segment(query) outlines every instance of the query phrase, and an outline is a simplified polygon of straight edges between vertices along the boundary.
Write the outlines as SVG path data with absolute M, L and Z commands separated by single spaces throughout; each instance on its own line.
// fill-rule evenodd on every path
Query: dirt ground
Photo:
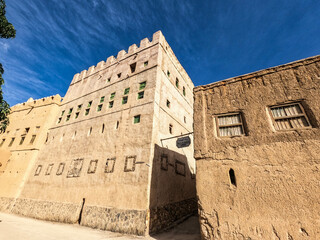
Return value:
M 0 240 L 62 240 L 93 240 L 112 239 L 129 240 L 133 239 L 150 240 L 200 240 L 198 217 L 193 216 L 175 227 L 165 232 L 153 236 L 143 237 L 133 236 L 110 232 L 93 229 L 76 225 L 65 224 L 42 221 L 4 213 L 0 213 Z

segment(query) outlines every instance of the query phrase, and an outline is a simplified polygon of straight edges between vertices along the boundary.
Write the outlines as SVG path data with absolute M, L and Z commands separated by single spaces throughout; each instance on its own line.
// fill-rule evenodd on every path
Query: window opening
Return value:
M 169 124 L 169 133 L 172 134 L 173 132 L 173 125 L 171 124 Z
M 145 88 L 146 86 L 146 81 L 139 83 L 139 90 L 141 90 Z
M 69 111 L 68 115 L 69 114 L 71 114 L 73 110 L 73 108 L 70 108 Z
M 103 104 L 99 104 L 101 105 L 98 105 L 97 110 L 99 112 L 102 110 Z
M 179 88 L 179 80 L 180 79 L 176 78 L 176 87 Z
M 111 93 L 110 100 L 114 99 L 114 98 L 116 94 L 115 92 L 113 93 Z
M 62 118 L 61 117 L 59 118 L 57 123 L 59 124 L 61 122 Z
M 144 91 L 140 92 L 138 94 L 138 99 L 140 99 L 144 98 Z
M 186 96 L 186 91 L 184 86 L 183 89 L 183 95 Z
M 11 147 L 12 146 L 15 139 L 16 138 L 12 138 L 8 146 L 9 147 Z
M 229 171 L 229 175 L 231 184 L 235 186 L 237 186 L 236 181 L 235 173 L 233 169 L 231 168 Z
M 2 139 L 1 144 L 0 142 L 0 147 L 2 147 L 5 141 L 5 139 Z
M 79 113 L 78 111 L 75 115 L 75 119 L 77 119 L 79 117 Z
M 80 111 L 82 107 L 82 104 L 80 104 L 79 106 L 78 104 L 77 111 Z
M 35 140 L 36 136 L 37 135 L 32 135 L 32 137 L 30 141 L 30 144 L 33 144 Z
M 92 104 L 92 101 L 89 101 L 88 104 L 87 108 L 90 108 Z
M 22 136 L 20 141 L 19 145 L 22 145 L 25 139 L 25 136 Z
M 117 75 L 119 79 L 121 77 L 121 73 L 119 73 Z
M 71 116 L 72 115 L 67 115 L 66 121 L 69 121 Z
M 169 109 L 170 108 L 171 104 L 169 100 L 167 100 L 166 105 Z
M 124 95 L 125 95 L 129 94 L 130 88 L 126 88 L 124 91 Z
M 100 99 L 100 103 L 103 103 L 105 98 L 105 96 L 102 96 Z
M 147 67 L 148 65 L 148 61 L 145 61 L 144 63 L 144 67 Z
M 102 128 L 101 132 L 104 133 L 105 125 L 106 124 L 102 124 Z
M 170 72 L 171 71 L 167 70 L 167 75 L 170 79 Z
M 88 115 L 90 111 L 90 108 L 89 108 L 85 110 L 85 115 Z
M 131 74 L 132 73 L 134 73 L 136 69 L 136 63 L 134 63 L 130 65 Z
M 64 109 L 61 113 L 61 116 L 63 116 L 65 112 L 65 111 Z
M 111 78 L 110 76 L 107 80 L 107 82 L 111 82 Z
M 140 123 L 140 115 L 136 115 L 135 117 L 134 115 L 134 124 L 139 123 Z
M 125 95 L 122 99 L 122 104 L 126 104 L 128 101 L 128 97 L 126 96 Z
M 218 135 L 222 137 L 229 136 L 239 136 L 244 135 L 244 131 L 241 114 L 239 113 L 230 113 L 232 114 L 227 114 L 221 115 L 217 117 L 218 133 Z
M 114 101 L 110 101 L 109 104 L 109 108 L 112 108 L 114 103 Z
M 92 128 L 91 126 L 88 132 L 88 136 L 90 136 L 92 132 Z
M 119 127 L 119 121 L 117 121 L 116 124 L 116 129 L 120 128 Z

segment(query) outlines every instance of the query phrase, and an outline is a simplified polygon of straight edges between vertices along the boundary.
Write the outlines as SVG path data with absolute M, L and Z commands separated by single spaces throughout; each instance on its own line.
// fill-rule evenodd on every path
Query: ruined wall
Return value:
M 30 99 L 24 103 L 16 105 L 11 108 L 11 112 L 9 116 L 10 123 L 5 133 L 0 135 L 0 210 L 5 211 L 9 211 L 14 201 L 19 195 L 32 168 L 39 151 L 44 144 L 46 140 L 48 128 L 55 120 L 61 100 L 60 95 L 54 96 L 36 100 Z
M 195 126 L 195 157 L 197 161 L 197 192 L 199 200 L 199 212 L 203 239 L 320 239 L 320 228 L 319 215 L 320 209 L 319 190 L 320 184 L 319 165 L 320 133 L 319 129 L 320 117 L 320 56 L 311 58 L 264 70 L 212 84 L 195 88 L 194 120 Z M 303 128 L 298 128 L 278 131 L 270 107 L 281 104 L 299 102 L 309 121 L 310 126 Z M 219 137 L 219 123 L 216 117 L 222 114 L 240 112 L 243 121 L 244 135 L 228 137 Z

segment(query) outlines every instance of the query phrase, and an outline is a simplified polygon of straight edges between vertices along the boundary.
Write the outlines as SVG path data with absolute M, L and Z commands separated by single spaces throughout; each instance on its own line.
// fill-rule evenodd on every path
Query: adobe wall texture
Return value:
M 195 99 L 194 108 L 195 154 L 197 169 L 197 191 L 202 235 L 202 239 L 320 239 L 320 233 L 320 173 L 320 132 L 319 128 L 320 118 L 320 56 L 310 58 L 204 86 L 200 86 L 194 89 Z M 300 102 L 304 109 L 312 127 L 308 128 L 284 131 L 276 131 L 267 107 L 296 101 Z M 217 123 L 214 116 L 233 112 L 241 112 L 246 135 L 234 137 L 218 137 L 217 132 Z M 231 168 L 235 171 L 236 187 L 231 183 L 229 172 Z
M 19 195 L 32 168 L 39 151 L 45 143 L 48 129 L 55 120 L 55 116 L 57 115 L 61 99 L 62 98 L 58 95 L 36 100 L 30 99 L 27 102 L 13 106 L 9 115 L 10 123 L 5 133 L 0 134 L 0 210 L 5 211 L 9 211 L 14 201 Z
M 172 52 L 169 59 L 162 60 L 171 50 L 160 31 L 153 35 L 153 40 L 143 39 L 138 47 L 132 44 L 127 52 L 123 50 L 118 53 L 117 58 L 111 57 L 74 76 L 67 93 L 49 131 L 48 140 L 40 153 L 19 199 L 13 207 L 15 213 L 41 219 L 71 223 L 78 222 L 82 225 L 119 232 L 141 235 L 160 230 L 180 218 L 191 213 L 189 199 L 195 198 L 195 181 L 190 172 L 195 173 L 192 144 L 185 152 L 175 146 L 175 140 L 166 142 L 165 150 L 161 149 L 162 138 L 178 135 L 192 131 L 193 84 Z M 161 154 L 165 151 L 169 151 L 173 165 L 180 158 L 180 168 L 184 169 L 185 177 L 171 170 L 165 172 L 160 168 Z M 160 227 L 150 229 L 153 223 L 158 221 L 158 215 L 166 211 L 165 207 L 173 204 L 180 205 L 180 210 L 166 212 L 171 221 L 162 222 Z M 164 78 L 163 60 L 172 72 L 172 79 Z M 168 133 L 169 119 L 173 119 L 175 133 Z M 166 101 L 169 96 L 172 102 L 172 109 L 165 111 Z M 180 79 L 180 87 L 174 87 L 176 76 Z M 135 116 L 140 116 L 140 122 L 135 122 Z M 146 87 L 140 87 L 144 81 Z M 143 98 L 138 97 L 143 91 Z M 132 72 L 132 64 L 136 65 Z M 31 210 L 28 205 L 34 205 Z M 186 124 L 183 115 L 187 118 Z M 127 102 L 122 101 L 127 97 Z

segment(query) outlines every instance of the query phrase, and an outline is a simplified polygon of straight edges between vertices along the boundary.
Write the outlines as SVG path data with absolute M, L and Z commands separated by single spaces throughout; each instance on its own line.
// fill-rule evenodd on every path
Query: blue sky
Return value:
M 25 1 L 17 0 L 6 0 L 7 8 L 7 17 L 17 30 L 17 37 L 12 40 L 0 39 L 0 62 L 4 65 L 5 75 L 4 98 L 12 105 L 25 101 L 30 97 L 36 99 L 59 93 L 62 97 L 66 92 L 73 75 L 113 55 L 135 43 L 139 45 L 141 39 L 152 36 L 157 30 L 161 30 L 181 63 L 186 70 L 196 86 L 206 84 L 273 66 L 320 54 L 320 0 L 302 0 L 210 0 L 206 1 L 194 0 L 32 0 Z

